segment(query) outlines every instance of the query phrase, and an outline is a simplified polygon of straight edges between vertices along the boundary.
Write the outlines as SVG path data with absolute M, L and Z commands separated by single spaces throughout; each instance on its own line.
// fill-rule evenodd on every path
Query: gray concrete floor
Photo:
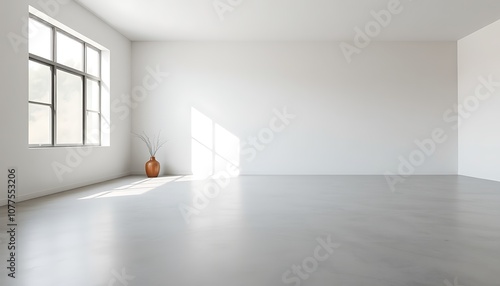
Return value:
M 382 176 L 247 176 L 221 182 L 220 193 L 214 188 L 217 183 L 185 177 L 166 177 L 154 179 L 128 177 L 17 204 L 18 226 L 17 279 L 6 279 L 5 260 L 7 256 L 5 207 L 1 208 L 2 220 L 0 227 L 2 285 L 51 286 L 153 286 L 157 285 L 194 286 L 209 285 L 232 286 L 298 285 L 337 286 L 485 286 L 500 285 L 500 183 L 457 176 L 415 176 L 400 184 L 393 193 Z M 210 198 L 201 200 L 198 194 L 205 189 Z

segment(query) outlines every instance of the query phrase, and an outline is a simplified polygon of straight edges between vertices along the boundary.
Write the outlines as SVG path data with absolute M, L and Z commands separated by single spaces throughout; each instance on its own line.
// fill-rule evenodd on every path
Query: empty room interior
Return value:
M 0 284 L 19 286 L 230 286 L 500 286 L 500 1 L 492 0 L 308 0 L 141 0 L 0 0 L 1 113 Z

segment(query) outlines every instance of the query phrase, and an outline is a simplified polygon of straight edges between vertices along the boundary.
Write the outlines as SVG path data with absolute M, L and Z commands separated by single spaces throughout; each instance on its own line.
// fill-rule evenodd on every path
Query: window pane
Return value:
M 100 142 L 100 117 L 99 113 L 89 112 L 87 114 L 87 135 L 86 133 L 87 144 L 99 144 Z
M 52 60 L 52 39 L 53 35 L 52 32 L 52 28 L 34 19 L 30 18 L 29 21 L 29 53 Z
M 57 144 L 83 144 L 83 95 L 83 82 L 82 77 L 58 70 L 57 73 L 57 97 L 56 120 L 57 125 L 56 136 L 56 140 Z
M 51 108 L 47 106 L 35 104 L 29 104 L 29 144 L 42 145 L 48 145 L 52 144 L 52 133 L 51 135 L 52 123 Z
M 96 50 L 92 48 L 88 47 L 87 48 L 87 73 L 88 73 L 97 77 L 101 76 L 100 75 L 100 53 Z
M 97 81 L 91 80 L 87 80 L 87 109 L 90 110 L 99 112 L 100 110 L 100 97 L 99 93 L 100 91 L 99 84 Z
M 78 70 L 83 71 L 83 49 L 84 45 L 80 42 L 63 34 L 64 33 L 57 32 L 57 62 L 64 65 L 71 67 Z
M 29 100 L 44 103 L 51 104 L 52 75 L 50 66 L 44 65 L 31 61 L 29 63 Z

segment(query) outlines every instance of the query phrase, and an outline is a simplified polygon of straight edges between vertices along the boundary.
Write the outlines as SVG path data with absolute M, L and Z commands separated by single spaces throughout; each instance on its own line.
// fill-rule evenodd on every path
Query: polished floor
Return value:
M 5 207 L 1 208 L 2 220 L 0 227 L 2 285 L 45 286 L 203 286 L 265 286 L 288 285 L 333 286 L 500 286 L 500 183 L 458 176 L 415 176 L 398 185 L 396 192 L 392 192 L 383 176 L 244 176 L 215 182 L 186 177 L 167 177 L 152 179 L 128 177 L 25 202 L 18 204 L 18 246 L 16 279 L 6 279 L 5 259 L 7 255 Z

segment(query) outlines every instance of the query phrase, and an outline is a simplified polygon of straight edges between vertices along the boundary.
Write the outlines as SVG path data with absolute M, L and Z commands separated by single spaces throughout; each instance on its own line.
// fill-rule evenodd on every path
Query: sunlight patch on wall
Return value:
M 219 171 L 226 170 L 228 165 L 231 165 L 239 168 L 240 162 L 240 139 L 228 130 L 215 122 L 209 117 L 192 107 L 191 110 L 191 140 L 192 144 L 191 149 L 191 167 L 193 175 L 197 177 L 207 177 L 213 175 Z

